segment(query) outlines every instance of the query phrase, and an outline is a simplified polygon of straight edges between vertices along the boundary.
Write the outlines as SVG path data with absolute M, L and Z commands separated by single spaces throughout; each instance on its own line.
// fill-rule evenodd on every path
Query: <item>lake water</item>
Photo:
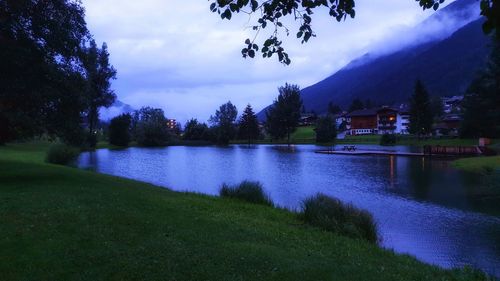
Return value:
M 270 145 L 223 147 L 185 147 L 179 146 L 163 148 L 130 148 L 123 150 L 110 150 L 104 149 L 81 154 L 78 167 L 90 169 L 100 172 L 139 180 L 181 191 L 188 191 L 216 195 L 222 183 L 236 184 L 244 180 L 260 181 L 275 203 L 290 209 L 299 209 L 303 199 L 320 192 L 330 195 L 370 211 L 377 221 L 383 246 L 401 253 L 408 253 L 423 261 L 448 268 L 472 265 L 500 278 L 500 175 L 498 171 L 486 176 L 457 171 L 451 167 L 451 161 L 447 159 L 415 157 L 327 155 L 314 153 L 319 147 L 308 145 L 293 146 L 293 151 Z M 414 151 L 419 149 L 401 146 L 387 147 L 357 145 L 361 149 Z

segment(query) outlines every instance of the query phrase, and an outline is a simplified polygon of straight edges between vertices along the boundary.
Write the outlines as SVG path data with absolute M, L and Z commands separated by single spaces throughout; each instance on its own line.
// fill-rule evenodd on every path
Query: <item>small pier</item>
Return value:
M 319 150 L 314 152 L 324 154 L 349 155 L 375 155 L 396 156 L 413 156 L 422 157 L 426 155 L 423 153 L 404 152 L 390 151 L 386 151 L 364 150 L 346 151 L 338 150 Z

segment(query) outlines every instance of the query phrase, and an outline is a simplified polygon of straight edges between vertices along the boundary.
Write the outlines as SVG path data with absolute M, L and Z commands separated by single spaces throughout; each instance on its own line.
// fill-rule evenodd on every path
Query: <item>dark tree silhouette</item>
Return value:
M 86 113 L 89 132 L 87 140 L 90 147 L 95 147 L 96 143 L 96 134 L 95 129 L 99 120 L 99 107 L 110 107 L 116 99 L 116 96 L 110 88 L 111 84 L 111 80 L 116 78 L 116 71 L 113 66 L 109 64 L 109 55 L 106 43 L 103 43 L 102 48 L 98 48 L 95 41 L 91 39 L 89 47 L 85 48 L 84 52 L 83 61 L 87 82 L 87 98 L 88 108 Z
M 344 20 L 348 17 L 355 18 L 355 0 L 257 0 L 211 0 L 210 9 L 213 13 L 218 13 L 222 19 L 226 19 L 230 20 L 235 13 L 258 14 L 257 20 L 252 27 L 256 32 L 256 36 L 252 40 L 249 38 L 245 40 L 245 46 L 242 50 L 243 57 L 248 57 L 253 58 L 260 49 L 264 58 L 277 54 L 278 60 L 282 63 L 288 65 L 291 61 L 282 44 L 280 32 L 284 32 L 288 37 L 290 30 L 284 23 L 287 17 L 299 22 L 299 27 L 295 35 L 302 43 L 306 43 L 312 37 L 316 36 L 312 26 L 312 18 L 314 11 L 320 8 L 326 8 L 331 16 L 339 22 Z M 497 0 L 480 0 L 481 14 L 487 19 L 483 26 L 484 33 L 489 33 L 495 30 L 499 35 L 500 19 L 500 5 Z M 445 0 L 415 0 L 424 9 L 432 9 L 437 10 L 439 6 Z M 263 43 L 257 43 L 256 40 L 259 31 L 267 27 L 271 27 L 273 31 L 271 36 L 266 39 Z
M 328 114 L 333 115 L 337 114 L 342 112 L 342 108 L 341 110 L 340 106 L 336 105 L 332 102 L 330 101 L 328 104 Z
M 488 63 L 485 69 L 479 73 L 477 77 L 471 84 L 465 96 L 463 105 L 464 109 L 463 121 L 461 125 L 460 135 L 466 137 L 485 137 L 496 138 L 500 137 L 500 42 L 494 41 L 492 51 Z
M 207 124 L 198 122 L 197 119 L 190 119 L 186 124 L 184 130 L 183 139 L 188 140 L 203 140 L 207 141 L 211 140 L 211 136 Z
M 109 127 L 109 143 L 113 145 L 120 146 L 128 146 L 131 138 L 131 134 L 130 130 L 132 118 L 131 114 L 122 114 L 118 116 L 111 119 Z
M 413 94 L 410 98 L 409 102 L 410 106 L 409 111 L 410 111 L 409 122 L 409 132 L 416 135 L 423 135 L 430 134 L 431 132 L 433 121 L 433 113 L 432 106 L 430 100 L 429 95 L 423 84 L 420 80 L 417 80 L 415 84 L 415 89 Z
M 334 119 L 329 115 L 322 117 L 318 118 L 318 119 L 315 131 L 316 131 L 316 142 L 321 143 L 326 143 L 335 140 L 337 133 L 336 123 Z
M 84 80 L 80 71 L 81 63 L 80 56 L 81 42 L 87 40 L 88 32 L 84 18 L 84 10 L 79 1 L 70 0 L 48 1 L 34 1 L 4 0 L 0 3 L 0 113 L 0 127 L 4 135 L 10 139 L 15 138 L 30 137 L 37 134 L 46 133 L 58 136 L 69 142 L 75 142 L 80 138 L 81 113 L 85 107 L 83 96 Z
M 348 111 L 351 112 L 355 111 L 356 110 L 360 110 L 365 108 L 365 106 L 363 102 L 358 98 L 357 98 L 353 100 L 350 106 Z
M 250 104 L 248 104 L 240 118 L 238 125 L 239 125 L 238 130 L 238 138 L 247 140 L 249 144 L 254 140 L 258 139 L 260 135 L 259 123 L 257 117 L 252 108 Z
M 144 107 L 139 110 L 135 111 L 132 118 L 132 122 L 133 134 L 135 138 L 139 145 L 146 146 L 163 146 L 167 145 L 170 138 L 170 134 L 169 130 L 167 126 L 167 119 L 165 118 L 163 110 L 158 108 Z
M 228 144 L 230 140 L 234 139 L 236 135 L 236 127 L 235 123 L 238 112 L 236 107 L 229 101 L 227 103 L 220 106 L 218 110 L 216 110 L 215 115 L 211 116 L 209 121 L 211 124 L 214 131 L 215 137 L 216 142 L 224 145 Z
M 302 101 L 300 95 L 300 88 L 296 85 L 284 84 L 286 85 L 278 88 L 279 95 L 273 104 L 266 113 L 267 120 L 266 123 L 266 129 L 273 139 L 280 139 L 286 136 L 288 145 L 290 145 L 290 137 L 298 125 L 300 120 L 300 110 L 302 106 Z

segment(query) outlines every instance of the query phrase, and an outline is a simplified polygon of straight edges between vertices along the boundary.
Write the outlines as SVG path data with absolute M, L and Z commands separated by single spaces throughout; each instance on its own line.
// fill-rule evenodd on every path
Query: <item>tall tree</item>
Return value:
M 337 133 L 336 123 L 334 119 L 329 115 L 322 117 L 318 119 L 315 131 L 316 131 L 316 142 L 321 143 L 326 143 L 335 140 Z
M 120 146 L 128 146 L 131 138 L 130 128 L 132 119 L 132 115 L 128 114 L 122 114 L 118 116 L 111 119 L 109 127 L 109 143 L 113 145 Z
M 260 135 L 259 123 L 257 117 L 252 108 L 250 104 L 248 104 L 239 120 L 238 137 L 240 139 L 246 139 L 250 143 L 254 140 L 258 139 Z
M 348 111 L 351 112 L 355 111 L 356 110 L 360 110 L 365 108 L 365 106 L 363 102 L 358 98 L 357 98 L 353 100 L 350 106 Z
M 228 102 L 220 106 L 218 110 L 216 110 L 215 115 L 211 116 L 209 120 L 214 130 L 215 134 L 216 142 L 220 144 L 228 144 L 230 140 L 234 139 L 236 135 L 236 125 L 235 123 L 238 112 L 236 107 L 229 101 Z
M 183 139 L 188 140 L 207 140 L 205 141 L 211 140 L 211 138 L 208 126 L 204 123 L 200 123 L 195 119 L 190 119 L 186 124 L 184 130 Z
M 74 140 L 81 122 L 81 112 L 85 109 L 81 83 L 83 79 L 80 71 L 81 63 L 79 56 L 81 43 L 89 36 L 84 17 L 84 10 L 79 0 L 35 1 L 3 0 L 0 4 L 0 129 L 0 138 L 17 138 L 30 137 L 37 134 L 46 133 L 59 136 L 66 140 Z
M 471 84 L 464 98 L 463 106 L 464 110 L 463 121 L 461 125 L 461 136 L 468 137 L 485 137 L 496 138 L 500 137 L 500 42 L 494 41 L 492 51 L 488 63 L 485 69 L 479 73 L 477 77 Z
M 323 0 L 319 1 L 303 0 L 211 0 L 210 10 L 215 13 L 219 14 L 221 18 L 230 20 L 234 14 L 242 12 L 246 14 L 250 14 L 257 13 L 256 21 L 252 27 L 256 34 L 253 40 L 249 38 L 245 40 L 245 46 L 241 52 L 243 56 L 253 58 L 260 49 L 264 58 L 277 54 L 276 56 L 281 63 L 289 65 L 291 61 L 283 46 L 280 36 L 280 31 L 288 36 L 290 33 L 290 28 L 283 23 L 287 17 L 299 22 L 300 26 L 297 31 L 296 36 L 303 43 L 308 42 L 309 39 L 316 36 L 312 28 L 312 17 L 315 9 L 325 8 L 329 10 L 329 15 L 334 18 L 339 22 L 344 20 L 348 17 L 355 18 L 355 0 Z M 500 3 L 496 0 L 481 0 L 480 3 L 481 14 L 487 19 L 483 25 L 483 29 L 485 33 L 490 33 L 496 30 L 496 34 L 500 36 Z M 437 10 L 444 0 L 415 0 L 424 9 L 432 9 Z M 272 31 L 270 36 L 261 44 L 256 42 L 259 32 L 267 27 L 271 27 Z
M 286 85 L 278 88 L 279 94 L 277 98 L 273 103 L 266 113 L 267 120 L 266 123 L 266 131 L 275 139 L 286 137 L 288 145 L 290 145 L 290 139 L 291 133 L 293 133 L 298 125 L 300 120 L 300 110 L 302 105 L 302 101 L 300 95 L 300 88 L 296 85 L 284 84 Z
M 87 100 L 88 104 L 87 115 L 87 121 L 89 132 L 88 139 L 88 143 L 91 147 L 95 147 L 96 143 L 96 135 L 95 131 L 99 118 L 99 107 L 110 107 L 116 99 L 116 96 L 111 89 L 111 80 L 116 78 L 116 71 L 109 61 L 109 55 L 106 43 L 103 43 L 100 49 L 97 46 L 95 41 L 91 39 L 89 47 L 84 50 L 83 60 L 87 81 Z
M 169 130 L 167 126 L 167 120 L 162 109 L 159 108 L 143 107 L 139 110 L 135 111 L 132 117 L 132 123 L 133 135 L 135 139 L 139 145 L 148 146 L 163 146 L 167 145 L 169 140 L 171 136 Z
M 420 135 L 430 134 L 431 132 L 433 121 L 433 112 L 430 100 L 429 95 L 423 84 L 420 80 L 416 80 L 414 92 L 409 101 L 409 115 L 409 132 L 413 134 Z

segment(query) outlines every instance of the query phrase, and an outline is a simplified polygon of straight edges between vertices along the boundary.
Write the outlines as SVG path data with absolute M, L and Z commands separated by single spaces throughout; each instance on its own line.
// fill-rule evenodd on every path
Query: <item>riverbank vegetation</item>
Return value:
M 3 280 L 21 280 L 36 277 L 41 280 L 157 280 L 161 279 L 178 280 L 324 280 L 487 280 L 482 274 L 468 270 L 452 271 L 425 264 L 405 255 L 398 255 L 369 243 L 340 236 L 303 223 L 291 212 L 260 205 L 196 194 L 174 192 L 148 184 L 72 168 L 43 163 L 47 146 L 38 144 L 20 145 L 8 145 L 0 147 L 0 216 L 2 223 L 0 230 L 0 275 Z
M 474 157 L 458 159 L 453 163 L 456 168 L 472 172 L 487 173 L 491 173 L 495 171 L 500 171 L 500 156 L 489 156 L 487 157 Z

